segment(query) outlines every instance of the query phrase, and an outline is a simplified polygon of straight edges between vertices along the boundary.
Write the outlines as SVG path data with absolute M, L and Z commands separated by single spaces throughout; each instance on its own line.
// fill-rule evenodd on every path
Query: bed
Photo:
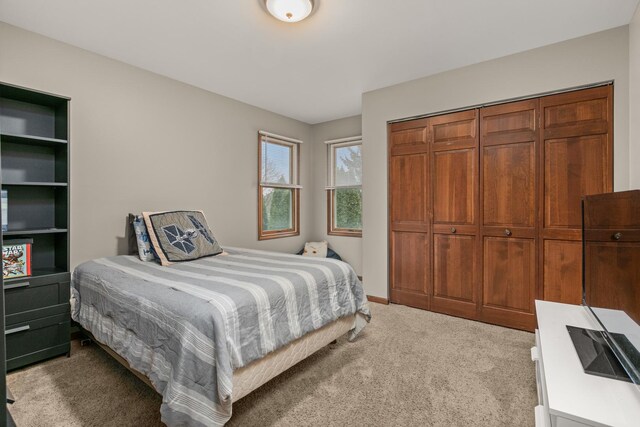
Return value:
M 113 355 L 131 369 L 163 396 L 161 408 L 162 421 L 170 426 L 222 426 L 232 415 L 232 403 L 344 334 L 352 341 L 370 319 L 369 307 L 361 284 L 352 268 L 342 261 L 226 247 L 224 254 L 166 266 L 141 261 L 137 256 L 121 256 L 91 260 L 77 267 L 72 276 L 72 317 Z

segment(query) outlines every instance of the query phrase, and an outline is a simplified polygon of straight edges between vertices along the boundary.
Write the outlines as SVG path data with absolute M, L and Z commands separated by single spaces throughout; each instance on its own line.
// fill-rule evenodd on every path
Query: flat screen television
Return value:
M 586 373 L 627 381 L 640 385 L 640 190 L 585 196 L 582 201 L 583 305 L 597 327 L 593 329 L 578 328 L 568 325 L 567 328 Z

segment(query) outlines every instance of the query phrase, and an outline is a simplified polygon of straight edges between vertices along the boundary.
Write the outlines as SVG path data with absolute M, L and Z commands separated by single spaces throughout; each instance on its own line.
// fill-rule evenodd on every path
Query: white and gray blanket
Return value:
M 370 318 L 369 306 L 361 284 L 352 268 L 342 261 L 226 247 L 227 254 L 163 267 L 153 262 L 143 262 L 133 255 L 103 258 L 83 263 L 74 270 L 72 281 L 72 317 L 98 339 L 126 359 L 132 367 L 146 375 L 163 398 L 161 409 L 162 421 L 170 426 L 221 426 L 230 419 L 232 411 L 232 372 L 302 336 L 342 317 L 357 314 L 360 321 L 350 335 L 352 339 Z

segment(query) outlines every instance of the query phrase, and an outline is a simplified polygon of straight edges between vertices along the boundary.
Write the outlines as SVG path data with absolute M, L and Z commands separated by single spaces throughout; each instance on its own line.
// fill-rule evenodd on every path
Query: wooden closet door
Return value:
M 540 214 L 541 230 L 541 243 L 539 248 L 540 270 L 543 276 L 543 299 L 550 301 L 577 304 L 582 302 L 582 289 L 581 198 L 586 195 L 611 192 L 613 188 L 612 86 L 607 86 L 544 97 L 540 99 L 541 111 L 540 184 L 540 196 L 542 207 Z
M 429 118 L 429 138 L 431 149 L 431 182 L 433 218 L 432 234 L 433 260 L 433 293 L 431 303 L 431 310 L 473 319 L 477 318 L 479 253 L 478 220 L 478 109 Z
M 532 331 L 535 326 L 534 303 L 536 291 L 536 153 L 538 142 L 538 134 L 536 126 L 538 100 L 528 100 L 484 108 L 480 112 L 481 129 L 480 134 L 481 160 L 482 228 L 481 226 L 483 259 L 481 321 Z
M 429 179 L 429 153 L 427 119 L 398 123 L 389 125 L 389 218 L 390 270 L 390 301 L 410 306 L 426 309 L 430 309 L 430 277 L 431 273 L 430 256 L 430 208 Z

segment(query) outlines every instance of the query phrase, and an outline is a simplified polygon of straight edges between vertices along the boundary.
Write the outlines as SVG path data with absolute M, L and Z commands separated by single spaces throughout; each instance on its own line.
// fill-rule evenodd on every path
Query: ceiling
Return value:
M 207 90 L 312 124 L 361 113 L 361 93 L 417 78 L 627 24 L 631 19 L 639 0 L 320 0 L 316 12 L 308 19 L 296 24 L 282 23 L 266 13 L 258 0 L 0 0 L 0 20 Z

